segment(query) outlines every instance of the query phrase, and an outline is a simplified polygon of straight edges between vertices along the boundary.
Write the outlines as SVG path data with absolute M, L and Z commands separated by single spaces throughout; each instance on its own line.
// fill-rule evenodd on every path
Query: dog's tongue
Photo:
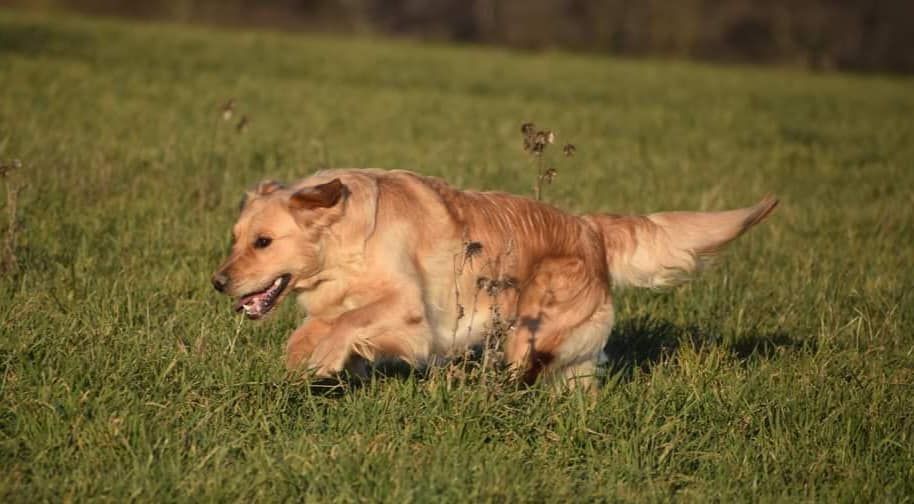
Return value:
M 264 305 L 263 301 L 265 301 L 268 296 L 268 290 L 258 293 L 250 294 L 239 299 L 234 306 L 234 310 L 237 311 L 245 310 L 246 313 L 250 315 L 258 315 L 262 306 Z
M 260 292 L 249 294 L 240 298 L 234 305 L 234 311 L 244 311 L 246 315 L 252 318 L 259 318 L 272 307 L 272 303 L 275 301 L 275 297 L 282 285 L 282 277 L 275 280 L 268 288 Z

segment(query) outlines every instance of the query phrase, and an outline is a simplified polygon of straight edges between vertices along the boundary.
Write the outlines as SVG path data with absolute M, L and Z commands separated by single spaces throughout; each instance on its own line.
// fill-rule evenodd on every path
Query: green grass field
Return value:
M 0 278 L 0 502 L 234 500 L 435 501 L 706 500 L 910 502 L 914 497 L 914 83 L 911 79 L 810 74 L 789 70 L 547 54 L 101 21 L 0 11 L 0 161 L 22 160 L 6 183 L 25 186 L 18 197 L 17 267 Z M 340 394 L 315 394 L 282 368 L 282 343 L 301 317 L 290 304 L 264 324 L 241 320 L 209 286 L 209 276 L 224 253 L 242 190 L 263 178 L 295 179 L 327 165 L 403 168 L 445 177 L 458 186 L 530 193 L 534 174 L 521 146 L 520 123 L 533 120 L 578 146 L 574 159 L 555 159 L 559 173 L 546 198 L 567 209 L 642 212 L 671 209 L 719 209 L 750 204 L 769 191 L 783 200 L 771 219 L 736 243 L 717 267 L 691 284 L 668 292 L 620 291 L 606 384 L 595 397 L 513 387 L 488 372 L 459 381 L 451 368 L 424 376 L 380 377 Z M 237 102 L 232 121 L 222 121 L 219 105 L 230 97 Z M 10 202 L 4 200 L 0 221 L 4 234 Z M 242 114 L 250 119 L 243 133 L 235 128 Z

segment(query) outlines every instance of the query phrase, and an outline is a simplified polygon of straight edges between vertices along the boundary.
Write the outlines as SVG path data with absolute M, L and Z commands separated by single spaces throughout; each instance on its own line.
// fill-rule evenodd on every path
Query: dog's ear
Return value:
M 329 208 L 335 206 L 347 192 L 348 188 L 337 178 L 329 182 L 315 186 L 303 188 L 293 194 L 290 199 L 290 207 L 295 210 L 301 210 L 323 208 Z
M 284 184 L 278 181 L 274 180 L 264 180 L 258 184 L 254 192 L 256 195 L 261 196 L 270 194 L 280 189 L 284 188 Z
M 255 197 L 260 196 L 268 195 L 276 191 L 285 187 L 283 183 L 275 180 L 263 180 L 252 190 L 246 191 L 241 200 L 239 206 L 239 212 L 243 210 L 249 200 Z

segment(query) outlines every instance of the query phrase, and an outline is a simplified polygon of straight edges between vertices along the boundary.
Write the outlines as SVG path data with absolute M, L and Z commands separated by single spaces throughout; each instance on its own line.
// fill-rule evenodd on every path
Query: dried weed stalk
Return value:
M 8 162 L 0 162 L 0 177 L 4 182 L 6 193 L 7 228 L 4 238 L 2 256 L 0 256 L 0 270 L 4 273 L 11 273 L 18 270 L 18 259 L 15 253 L 17 246 L 17 240 L 20 229 L 18 219 L 18 196 L 23 186 L 13 181 L 12 172 L 20 170 L 22 165 L 21 160 L 15 159 Z
M 455 382 L 463 382 L 471 379 L 486 382 L 491 371 L 501 362 L 502 343 L 513 328 L 513 321 L 505 319 L 501 312 L 502 297 L 507 291 L 518 290 L 518 281 L 505 273 L 513 259 L 513 241 L 509 240 L 505 249 L 495 257 L 487 260 L 477 268 L 473 265 L 474 259 L 481 257 L 486 249 L 483 243 L 469 239 L 465 233 L 461 249 L 454 255 L 454 287 L 457 315 L 454 325 L 452 337 L 456 340 L 461 321 L 468 317 L 466 336 L 469 341 L 473 329 L 481 296 L 489 296 L 489 313 L 481 348 L 468 349 L 464 355 L 458 356 L 444 372 L 445 380 L 448 386 Z M 466 274 L 477 275 L 469 307 L 464 306 L 465 293 L 461 292 L 460 283 Z
M 459 279 L 463 274 L 467 265 L 472 265 L 473 259 L 483 253 L 483 245 L 477 241 L 469 241 L 467 230 L 464 230 L 463 237 L 463 245 L 460 251 L 456 253 L 453 260 L 455 299 L 457 310 L 457 315 L 452 333 L 452 339 L 456 342 L 456 337 L 460 322 L 465 316 L 465 308 L 461 300 L 460 284 Z
M 479 299 L 481 295 L 489 297 L 489 314 L 484 336 L 481 360 L 469 369 L 475 353 L 471 349 L 458 361 L 461 365 L 451 365 L 445 373 L 448 386 L 455 380 L 463 381 L 475 376 L 484 383 L 492 369 L 503 360 L 502 343 L 516 326 L 516 320 L 505 317 L 501 310 L 504 295 L 519 295 L 518 280 L 505 272 L 514 270 L 510 267 L 514 243 L 509 239 L 505 250 L 487 261 L 478 270 L 476 280 L 469 313 L 464 304 L 464 297 L 460 287 L 461 280 L 474 258 L 482 256 L 485 248 L 483 243 L 471 240 L 465 229 L 461 248 L 454 256 L 453 262 L 455 299 L 457 314 L 454 324 L 452 338 L 456 341 L 461 322 L 465 317 L 469 317 L 466 336 L 469 342 L 473 329 Z M 548 146 L 555 142 L 556 134 L 548 129 L 539 130 L 532 122 L 521 125 L 524 151 L 530 155 L 537 172 L 534 187 L 534 197 L 541 201 L 544 195 L 544 186 L 552 183 L 559 172 L 547 160 L 545 154 Z M 565 157 L 573 157 L 577 148 L 568 142 L 561 150 Z
M 548 146 L 554 143 L 556 136 L 554 132 L 548 129 L 537 130 L 536 125 L 530 121 L 521 125 L 521 132 L 523 136 L 523 148 L 531 157 L 537 171 L 534 187 L 534 196 L 539 201 L 543 200 L 544 185 L 552 184 L 558 173 L 554 166 L 549 165 L 545 158 L 545 153 Z M 563 145 L 563 154 L 567 157 L 573 156 L 576 150 L 575 146 L 571 143 Z
M 236 110 L 236 103 L 234 98 L 230 98 L 220 106 L 221 117 L 223 122 L 230 122 Z M 243 133 L 249 125 L 249 119 L 246 114 L 242 114 L 239 121 L 235 126 L 236 133 Z
M 211 135 L 204 165 L 204 175 L 198 178 L 198 183 L 193 193 L 197 200 L 198 213 L 215 208 L 219 202 L 219 189 L 224 181 L 223 172 L 227 169 L 231 155 L 236 155 L 240 152 L 237 147 L 241 142 L 234 140 L 234 135 L 240 136 L 251 127 L 250 115 L 240 112 L 237 102 L 234 98 L 229 98 L 219 105 L 209 110 L 207 114 L 214 113 Z M 238 122 L 233 121 L 238 116 Z

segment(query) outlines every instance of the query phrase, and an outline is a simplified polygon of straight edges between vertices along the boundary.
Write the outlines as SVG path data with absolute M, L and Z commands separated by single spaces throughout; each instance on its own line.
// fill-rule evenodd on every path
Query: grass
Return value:
M 11 502 L 109 500 L 557 501 L 562 500 L 911 501 L 914 494 L 914 120 L 912 80 L 547 54 L 126 23 L 0 11 L 0 161 L 22 160 L 6 183 L 25 184 L 18 198 L 17 266 L 0 278 L 0 501 Z M 561 163 L 545 198 L 568 209 L 640 212 L 667 209 L 719 209 L 752 203 L 769 190 L 783 199 L 772 219 L 736 243 L 717 268 L 685 287 L 667 292 L 629 291 L 617 295 L 618 323 L 609 340 L 609 379 L 596 398 L 512 388 L 497 380 L 460 382 L 438 374 L 377 379 L 338 396 L 314 394 L 282 371 L 281 345 L 300 317 L 290 305 L 264 324 L 241 321 L 209 286 L 209 276 L 225 250 L 242 189 L 263 178 L 295 179 L 327 165 L 407 168 L 445 177 L 457 185 L 531 194 L 535 172 L 521 148 L 520 123 L 533 119 L 577 145 L 577 156 Z M 237 106 L 231 122 L 222 121 L 219 105 L 232 96 Z M 243 113 L 250 119 L 244 133 L 234 128 Z

